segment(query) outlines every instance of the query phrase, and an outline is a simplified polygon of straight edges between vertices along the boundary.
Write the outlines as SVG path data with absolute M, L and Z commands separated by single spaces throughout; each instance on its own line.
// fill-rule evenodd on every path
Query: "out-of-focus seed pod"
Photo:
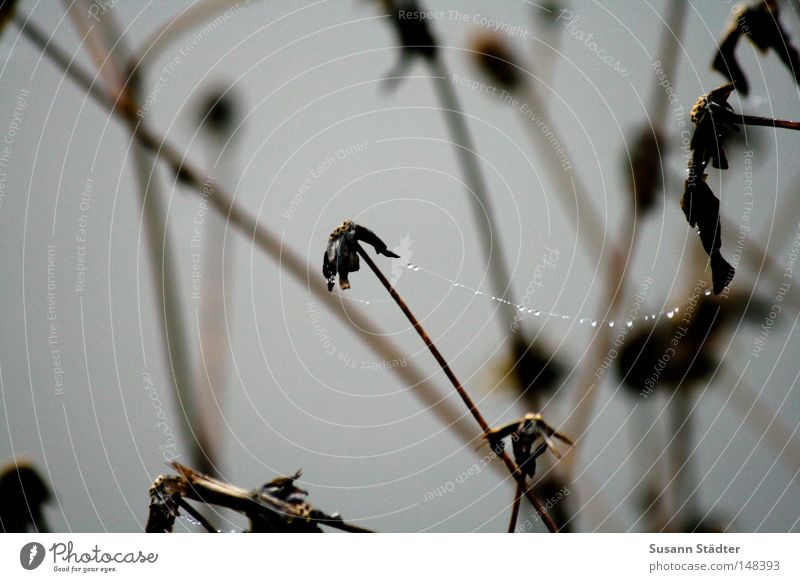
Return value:
M 630 171 L 628 172 L 630 188 L 636 205 L 637 213 L 646 213 L 655 207 L 658 195 L 663 185 L 663 171 L 662 166 L 664 147 L 664 142 L 660 133 L 648 125 L 637 132 L 630 149 Z
M 50 490 L 33 466 L 23 461 L 10 464 L 0 470 L 0 531 L 8 533 L 22 533 L 32 531 L 43 532 L 47 531 L 43 513 L 43 505 L 50 500 L 51 496 Z
M 554 392 L 564 374 L 563 366 L 554 355 L 547 352 L 537 343 L 530 344 L 520 337 L 515 337 L 512 350 L 513 359 L 511 372 L 517 388 L 521 393 L 527 407 L 533 409 L 539 409 L 546 397 Z
M 216 135 L 225 136 L 230 135 L 235 129 L 240 117 L 239 112 L 239 108 L 236 97 L 231 91 L 223 90 L 215 90 L 205 95 L 199 109 L 200 123 L 205 127 Z
M 520 87 L 523 81 L 517 58 L 497 34 L 483 33 L 476 37 L 472 44 L 472 50 L 477 67 L 486 75 L 493 84 L 507 91 L 512 92 Z

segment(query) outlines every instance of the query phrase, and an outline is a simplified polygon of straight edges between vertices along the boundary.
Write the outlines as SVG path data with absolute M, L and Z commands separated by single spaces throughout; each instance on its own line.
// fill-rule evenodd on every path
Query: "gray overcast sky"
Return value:
M 353 275 L 340 309 L 362 311 L 401 348 L 396 361 L 377 361 L 361 336 L 311 296 L 309 286 L 324 287 L 319 261 L 330 231 L 347 217 L 365 224 L 421 269 L 393 271 L 390 259 L 379 259 L 492 423 L 507 422 L 527 412 L 502 377 L 504 334 L 497 311 L 511 308 L 450 282 L 490 291 L 484 252 L 429 69 L 417 59 L 393 91 L 382 82 L 400 58 L 390 24 L 372 2 L 348 1 L 240 3 L 205 29 L 202 24 L 165 45 L 143 73 L 147 125 L 176 142 L 244 208 L 310 263 L 308 280 L 301 285 L 252 244 L 252 237 L 213 220 L 194 193 L 159 166 L 153 177 L 169 206 L 167 239 L 178 262 L 176 295 L 183 306 L 196 386 L 206 385 L 203 361 L 223 362 L 224 375 L 213 387 L 222 412 L 216 438 L 223 478 L 247 488 L 302 467 L 312 503 L 380 531 L 496 531 L 505 528 L 513 487 L 501 471 L 483 470 L 459 484 L 455 479 L 485 455 L 446 429 L 389 366 L 413 363 L 457 410 L 462 410 L 432 359 L 378 283 L 365 268 Z M 58 497 L 46 514 L 56 531 L 137 531 L 143 529 L 151 481 L 165 470 L 166 433 L 181 426 L 164 352 L 128 131 L 92 101 L 11 25 L 0 41 L 0 130 L 8 147 L 2 169 L 0 359 L 2 378 L 0 462 L 26 455 L 51 481 Z M 520 302 L 546 248 L 559 251 L 530 300 L 542 311 L 572 315 L 569 320 L 526 317 L 522 328 L 565 362 L 572 373 L 543 413 L 556 426 L 569 417 L 592 329 L 576 320 L 602 316 L 603 273 L 585 229 L 574 229 L 572 193 L 558 189 L 527 136 L 531 129 L 515 107 L 471 85 L 484 79 L 469 50 L 476 35 L 492 31 L 512 47 L 549 111 L 541 113 L 566 144 L 573 173 L 588 186 L 610 242 L 622 228 L 629 196 L 623 162 L 633 129 L 644 123 L 654 94 L 665 2 L 572 2 L 570 28 L 527 1 L 424 3 L 441 15 L 431 22 L 482 159 L 515 301 Z M 730 398 L 738 375 L 789 434 L 798 424 L 796 310 L 785 305 L 759 358 L 749 355 L 766 311 L 754 314 L 759 323 L 735 321 L 716 346 L 725 363 L 696 401 L 690 461 L 701 483 L 695 503 L 737 531 L 798 529 L 797 437 L 778 458 L 764 416 L 750 416 Z M 645 302 L 652 313 L 686 302 L 704 257 L 696 234 L 689 230 L 678 205 L 685 169 L 676 106 L 687 112 L 697 97 L 725 81 L 708 67 L 730 14 L 731 2 L 691 2 L 675 77 L 669 80 L 679 101 L 668 104 L 666 183 L 656 210 L 639 222 L 639 243 L 630 268 L 630 283 L 655 278 Z M 580 445 L 580 472 L 569 499 L 580 531 L 640 529 L 639 509 L 628 495 L 643 470 L 631 453 L 643 426 L 660 437 L 667 432 L 662 395 L 638 406 L 612 374 L 600 387 L 592 428 Z M 768 243 L 773 259 L 783 266 L 800 227 L 796 191 L 800 142 L 791 131 L 748 130 L 749 145 L 732 147 L 728 172 L 708 171 L 729 223 L 740 225 L 749 179 L 755 188 L 748 253 Z M 730 99 L 736 110 L 791 119 L 800 117 L 797 86 L 774 54 L 760 56 L 744 41 L 737 51 L 751 81 L 750 97 Z M 189 3 L 128 1 L 112 8 L 128 46 L 137 48 Z M 228 86 L 240 105 L 241 125 L 222 156 L 196 122 L 205 95 Z M 86 67 L 94 67 L 61 3 L 21 1 L 19 9 Z M 778 282 L 742 265 L 732 289 L 773 302 Z M 199 281 L 200 298 L 225 293 L 227 310 L 207 312 L 191 286 Z M 220 236 L 193 262 L 192 238 L 199 221 L 204 237 Z M 217 322 L 219 332 L 201 356 L 200 331 L 203 321 Z M 799 17 L 788 6 L 781 18 L 792 39 L 800 39 Z M 188 445 L 181 435 L 172 451 L 187 463 Z M 732 256 L 736 232 L 723 234 L 723 251 Z M 601 60 L 609 54 L 629 73 L 624 76 Z M 663 458 L 653 467 L 654 475 L 668 475 Z M 621 303 L 622 320 L 633 302 L 631 293 Z M 425 501 L 431 491 L 447 486 L 447 494 Z

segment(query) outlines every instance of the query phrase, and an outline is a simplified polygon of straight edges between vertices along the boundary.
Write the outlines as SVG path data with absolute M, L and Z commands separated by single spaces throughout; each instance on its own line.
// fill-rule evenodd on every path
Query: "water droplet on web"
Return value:
M 413 263 L 406 261 L 406 269 L 418 272 L 422 271 L 449 284 L 454 288 L 461 288 L 471 292 L 476 296 L 483 296 L 496 302 L 513 308 L 521 313 L 529 313 L 538 317 L 543 314 L 549 318 L 556 318 L 565 321 L 575 319 L 580 324 L 590 323 L 592 328 L 602 327 L 607 324 L 609 328 L 616 328 L 616 321 L 603 319 L 592 319 L 585 317 L 578 319 L 576 315 L 554 313 L 546 310 L 542 311 L 525 305 L 516 303 L 502 296 L 494 296 L 489 293 L 481 291 L 470 286 L 452 279 L 433 270 L 423 268 Z M 643 321 L 657 321 L 664 315 L 670 319 L 674 319 L 675 314 L 679 313 L 682 305 L 687 305 L 693 298 L 687 298 L 681 305 L 675 306 L 670 309 L 651 314 L 631 317 L 619 321 L 621 328 L 623 324 L 627 328 L 633 328 L 634 322 Z M 370 306 L 380 304 L 388 300 L 369 301 L 348 296 L 339 295 L 344 299 Z M 712 289 L 705 289 L 703 295 L 708 296 L 712 295 Z M 329 282 L 334 282 L 332 278 Z

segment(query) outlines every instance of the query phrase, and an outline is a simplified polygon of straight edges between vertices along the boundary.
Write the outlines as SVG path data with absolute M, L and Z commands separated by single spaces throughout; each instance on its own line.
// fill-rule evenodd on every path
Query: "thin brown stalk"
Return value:
M 603 305 L 609 305 L 604 316 L 613 320 L 624 298 L 628 271 L 627 267 L 632 260 L 638 241 L 637 217 L 635 211 L 635 207 L 632 203 L 629 207 L 628 217 L 622 226 L 621 241 L 629 241 L 627 255 L 618 247 L 612 247 L 606 275 L 606 293 Z M 610 328 L 601 326 L 593 338 L 592 353 L 579 380 L 579 392 L 574 410 L 574 425 L 580 430 L 587 431 L 597 389 L 597 385 L 593 380 L 596 371 L 608 353 L 613 336 Z M 660 53 L 662 57 L 662 67 L 668 79 L 674 79 L 680 38 L 683 33 L 686 9 L 686 2 L 679 0 L 670 4 L 670 9 L 661 40 Z M 669 114 L 667 107 L 668 101 L 656 79 L 654 88 L 651 108 L 654 132 L 661 134 Z M 572 449 L 565 454 L 563 469 L 569 474 L 574 468 L 578 454 Z
M 325 525 L 349 533 L 374 533 L 372 530 L 339 520 L 329 520 L 317 518 L 313 520 L 313 521 L 321 525 Z
M 198 0 L 188 5 L 166 23 L 151 33 L 138 49 L 134 51 L 127 63 L 130 70 L 144 66 L 152 62 L 165 51 L 168 47 L 190 31 L 199 27 L 203 24 L 212 21 L 222 13 L 241 8 L 241 0 Z
M 277 262 L 281 268 L 301 285 L 307 284 L 310 277 L 308 265 L 305 260 L 288 247 L 283 246 L 280 239 L 239 206 L 220 185 L 216 185 L 214 196 L 209 199 L 210 206 L 226 218 L 231 226 L 250 239 L 253 244 Z M 68 56 L 32 23 L 19 14 L 14 20 L 24 36 L 35 45 L 74 82 L 108 112 L 122 119 L 136 115 L 135 110 L 125 101 L 110 102 L 91 76 L 74 63 Z M 426 376 L 410 362 L 407 367 L 391 368 L 405 383 L 414 388 L 413 392 L 426 406 L 430 407 L 441 423 L 455 432 L 466 442 L 472 441 L 474 435 L 462 419 L 462 415 L 425 380 Z M 186 159 L 185 155 L 163 137 L 140 125 L 133 137 L 155 154 L 157 158 L 182 176 L 190 186 L 202 192 L 204 176 Z M 353 305 L 344 313 L 335 296 L 326 292 L 323 286 L 312 285 L 308 288 L 318 301 L 351 330 L 373 330 L 377 327 Z M 359 334 L 366 346 L 378 357 L 387 360 L 395 359 L 402 350 L 384 334 Z
M 66 11 L 70 17 L 81 39 L 82 44 L 89 54 L 97 67 L 98 75 L 103 78 L 106 89 L 112 100 L 122 99 L 122 94 L 124 90 L 124 78 L 116 66 L 115 59 L 106 45 L 106 40 L 96 29 L 97 25 L 88 24 L 88 13 L 83 5 L 72 0 L 62 0 Z M 109 19 L 102 25 L 107 26 L 107 22 L 110 21 L 111 13 L 109 13 Z
M 776 286 L 785 281 L 791 283 L 793 288 L 796 284 L 795 279 L 786 270 L 786 266 L 780 263 L 769 251 L 769 240 L 766 246 L 762 246 L 756 238 L 748 238 L 747 245 L 752 252 L 741 253 L 741 261 L 746 264 L 753 272 L 755 277 L 750 288 L 754 290 L 759 278 L 764 275 L 771 279 Z M 779 225 L 769 224 L 761 231 L 772 230 L 770 240 L 774 239 L 785 245 L 786 236 L 781 236 L 782 227 L 784 222 L 793 228 L 797 227 L 796 213 L 782 211 L 777 213 L 775 222 Z M 738 226 L 734 223 L 720 214 L 722 232 L 737 232 Z M 795 309 L 800 310 L 800 296 L 793 294 L 785 294 L 784 301 Z M 706 257 L 702 256 L 703 264 L 707 262 Z M 757 229 L 753 228 L 753 232 L 759 232 Z M 793 191 L 789 187 L 786 191 Z M 781 253 L 778 249 L 776 254 Z
M 498 235 L 501 231 L 498 227 L 493 208 L 481 167 L 482 163 L 479 157 L 456 92 L 454 91 L 446 65 L 441 58 L 431 60 L 430 65 L 434 74 L 434 84 L 444 117 L 450 132 L 459 164 L 470 194 L 469 198 L 473 209 L 473 214 L 490 273 L 489 281 L 493 295 L 505 299 L 510 293 L 511 280 L 506 265 L 501 243 Z M 499 316 L 503 318 L 505 336 L 512 327 L 514 317 L 511 310 L 498 310 Z
M 516 529 L 521 501 L 524 491 L 523 485 L 518 480 L 516 487 L 510 520 L 509 519 L 508 533 L 515 533 Z
M 800 466 L 800 449 L 795 441 L 795 429 L 788 427 L 779 413 L 765 403 L 760 393 L 741 375 L 728 366 L 722 369 L 728 375 L 730 384 L 734 386 L 734 390 L 730 394 L 729 398 L 736 412 L 736 416 L 749 424 L 751 429 L 770 446 L 778 458 L 785 458 L 784 465 L 787 470 L 794 471 Z
M 356 242 L 356 249 L 358 253 L 364 260 L 379 280 L 412 325 L 431 353 L 480 427 L 485 438 L 491 433 L 491 428 L 455 375 L 444 357 L 433 342 L 431 338 L 402 298 L 368 254 Z M 549 531 L 554 533 L 558 531 L 556 525 L 546 513 L 541 503 L 525 486 L 525 477 L 514 462 L 504 450 L 500 456 L 513 477 L 524 490 L 526 496 L 542 519 Z
M 681 39 L 683 32 L 686 18 L 687 4 L 686 0 L 674 0 L 665 8 L 669 11 L 663 28 L 659 46 L 658 58 L 665 76 L 670 82 L 674 82 L 677 65 Z M 654 76 L 652 98 L 649 110 L 654 129 L 661 130 L 668 118 L 669 113 L 668 109 L 669 101 L 668 96 L 660 85 L 660 80 Z
M 744 125 L 758 126 L 779 128 L 795 130 L 800 130 L 800 122 L 768 118 L 757 116 L 739 114 L 735 114 L 730 121 Z
M 208 520 L 196 509 L 183 499 L 179 500 L 178 505 L 183 509 L 205 529 L 210 533 L 218 533 L 218 530 L 214 528 Z
M 180 293 L 175 292 L 178 288 L 176 263 L 167 230 L 166 211 L 163 204 L 164 198 L 154 174 L 156 158 L 136 141 L 132 155 L 134 171 L 141 200 L 146 245 L 151 267 L 157 300 L 162 314 L 160 327 L 178 406 L 182 412 L 180 426 L 189 447 L 193 464 L 206 474 L 218 474 L 215 465 L 215 434 L 204 419 L 194 394 L 190 368 L 190 358 Z M 129 110 L 136 109 L 141 99 L 141 88 L 139 70 L 134 68 L 127 79 L 123 77 L 119 54 L 124 50 L 123 41 L 112 11 L 98 24 L 89 24 L 88 13 L 78 9 L 78 4 L 65 0 L 70 16 L 105 83 L 110 101 L 127 103 Z M 140 121 L 130 116 L 125 119 L 130 132 L 134 136 Z
M 694 515 L 693 506 L 691 502 L 692 494 L 696 489 L 694 485 L 695 479 L 691 464 L 692 434 L 692 412 L 694 399 L 691 388 L 687 386 L 680 386 L 671 398 L 668 405 L 670 425 L 670 434 L 674 437 L 668 442 L 667 449 L 672 479 L 672 494 L 675 511 L 669 522 L 677 522 L 679 528 L 683 528 L 687 521 L 682 518 Z
M 598 261 L 608 252 L 608 267 L 605 293 L 602 305 L 607 306 L 603 318 L 613 318 L 624 294 L 626 267 L 631 257 L 635 233 L 633 223 L 626 226 L 631 229 L 628 238 L 632 241 L 626 255 L 617 242 L 609 241 L 593 201 L 578 174 L 566 172 L 554 150 L 543 133 L 535 128 L 520 109 L 520 115 L 538 155 L 543 162 L 549 178 L 557 186 L 558 194 L 557 199 L 565 205 L 569 195 L 575 198 L 576 209 L 575 214 L 568 212 L 576 228 L 580 225 L 584 247 Z M 592 380 L 595 371 L 605 356 L 610 339 L 609 330 L 600 326 L 593 335 L 593 348 L 590 360 L 585 365 L 586 372 L 580 375 L 576 384 L 577 392 L 570 422 L 576 434 L 584 435 L 587 431 L 595 399 L 596 387 Z M 547 118 L 545 103 L 534 89 L 529 86 L 524 94 L 530 109 L 542 117 Z M 565 453 L 560 469 L 568 475 L 573 472 L 578 455 L 573 449 Z M 553 121 L 548 119 L 553 136 L 559 135 Z M 569 151 L 564 141 L 559 139 L 564 151 Z
M 536 152 L 538 158 L 542 163 L 548 178 L 555 187 L 555 198 L 563 207 L 580 237 L 584 248 L 593 259 L 600 260 L 605 252 L 615 255 L 619 251 L 613 241 L 609 241 L 603 226 L 603 222 L 594 202 L 579 175 L 564 166 L 548 137 L 529 119 L 523 108 L 517 107 L 516 111 Z M 555 119 L 549 114 L 547 105 L 533 86 L 526 85 L 523 92 L 525 102 L 531 112 L 546 120 L 550 131 L 566 153 L 570 151 L 557 128 Z M 574 211 L 568 204 L 571 199 L 575 204 Z

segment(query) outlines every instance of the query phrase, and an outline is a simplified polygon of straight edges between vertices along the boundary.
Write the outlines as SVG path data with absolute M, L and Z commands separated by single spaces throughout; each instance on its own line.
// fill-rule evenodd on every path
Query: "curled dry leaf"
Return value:
M 720 250 L 721 244 L 720 202 L 706 183 L 706 174 L 698 175 L 691 170 L 685 184 L 685 189 L 681 202 L 681 207 L 690 226 L 698 228 L 698 233 L 705 251 L 709 255 L 712 272 L 713 292 L 718 295 L 727 287 L 734 277 L 735 269 L 723 258 Z

